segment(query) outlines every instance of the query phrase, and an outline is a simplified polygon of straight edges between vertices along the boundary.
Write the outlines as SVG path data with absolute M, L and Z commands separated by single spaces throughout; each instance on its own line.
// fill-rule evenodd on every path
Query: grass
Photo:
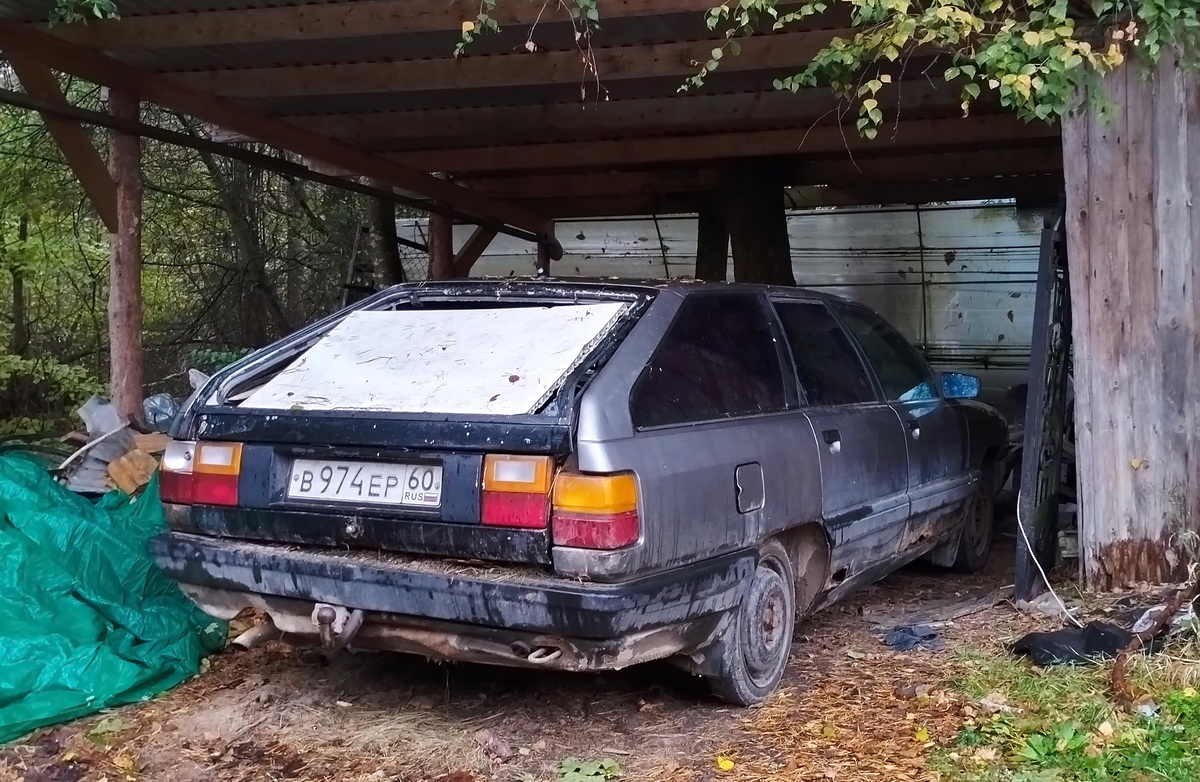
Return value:
M 1108 665 L 1060 666 L 1040 670 L 1006 653 L 960 653 L 950 686 L 973 700 L 997 703 L 1006 709 L 992 715 L 986 708 L 974 709 L 953 745 L 936 752 L 931 764 L 945 782 L 1162 782 L 1200 781 L 1200 694 L 1194 686 L 1200 678 L 1200 653 L 1187 647 L 1138 659 L 1133 670 L 1134 684 L 1146 693 L 1146 703 L 1157 707 L 1157 713 L 1132 715 L 1118 712 L 1106 695 Z

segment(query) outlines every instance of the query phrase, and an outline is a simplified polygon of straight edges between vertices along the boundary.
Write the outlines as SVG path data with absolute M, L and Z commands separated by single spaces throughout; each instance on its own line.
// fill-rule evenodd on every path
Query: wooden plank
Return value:
M 158 463 L 153 456 L 139 449 L 135 449 L 107 465 L 107 471 L 108 475 L 117 489 L 128 495 L 133 495 L 148 483 L 158 468 Z
M 464 245 L 455 255 L 453 261 L 454 275 L 459 278 L 468 277 L 472 268 L 476 262 L 495 238 L 498 233 L 494 230 L 481 226 L 475 230 Z
M 531 199 L 556 197 L 565 199 L 602 196 L 619 196 L 631 193 L 674 193 L 707 191 L 715 189 L 718 183 L 716 168 L 693 168 L 689 170 L 611 172 L 584 172 L 481 178 L 466 180 L 471 187 L 499 198 L 516 199 Z
M 460 30 L 463 22 L 474 19 L 480 8 L 477 0 L 361 0 L 351 3 L 310 4 L 301 6 L 124 17 L 114 21 L 96 21 L 54 29 L 55 33 L 76 43 L 102 49 L 153 49 L 173 47 L 284 42 Z M 690 12 L 703 13 L 710 6 L 703 0 L 606 0 L 601 10 L 603 21 Z M 558 14 L 541 0 L 511 0 L 497 4 L 490 14 L 502 27 L 554 20 Z
M 393 156 L 413 167 L 463 174 L 492 171 L 541 170 L 595 166 L 621 166 L 768 155 L 823 154 L 845 151 L 856 153 L 957 146 L 962 147 L 1058 139 L 1058 126 L 1023 122 L 1011 114 L 949 119 L 899 121 L 895 131 L 882 133 L 876 140 L 866 140 L 839 126 L 685 136 L 660 137 L 631 140 L 466 148 L 404 154 Z
M 93 207 L 110 233 L 115 233 L 118 228 L 116 187 L 103 160 L 93 144 L 89 134 L 78 123 L 42 113 L 42 119 L 71 168 Z M 26 92 L 32 97 L 58 105 L 68 105 L 67 100 L 51 70 L 41 63 L 23 56 L 10 54 L 7 60 Z
M 676 130 L 681 127 L 710 130 L 744 130 L 758 123 L 812 121 L 839 107 L 840 100 L 825 86 L 792 93 L 772 90 L 726 94 L 678 94 L 652 98 L 557 102 L 533 105 L 467 106 L 433 109 L 285 117 L 294 124 L 380 151 L 509 143 L 512 138 L 537 132 L 543 140 L 556 140 L 552 134 L 572 134 L 571 141 L 602 130 L 608 134 Z M 942 111 L 949 113 L 960 105 L 956 93 L 926 80 L 904 82 L 898 100 L 881 93 L 881 107 L 885 112 Z
M 702 205 L 697 216 L 697 238 L 695 276 L 699 280 L 723 282 L 727 280 L 729 252 L 729 232 L 724 203 L 717 193 L 713 193 Z
M 544 218 L 432 176 L 419 170 L 260 114 L 235 103 L 186 86 L 66 42 L 27 26 L 0 20 L 0 46 L 6 54 L 17 53 L 56 69 L 107 86 L 131 90 L 146 100 L 316 160 L 385 182 L 391 186 L 442 202 L 485 223 L 511 226 L 539 235 L 553 230 L 552 224 Z
M 110 348 L 110 384 L 113 404 L 119 414 L 128 420 L 140 421 L 143 417 L 143 383 L 141 258 L 141 219 L 142 193 L 140 140 L 137 136 L 113 131 L 110 143 L 109 166 L 116 193 L 117 230 L 110 235 L 110 276 L 108 300 L 108 324 Z M 135 94 L 113 88 L 108 95 L 108 110 L 112 115 L 128 120 L 139 120 L 141 104 Z
M 561 51 L 512 53 L 500 55 L 424 60 L 314 65 L 199 71 L 170 74 L 179 83 L 228 97 L 297 96 L 492 88 L 553 84 L 576 84 L 588 78 L 577 49 Z M 720 39 L 643 46 L 596 48 L 591 52 L 600 82 L 609 85 L 622 80 L 655 77 L 683 77 L 695 74 Z M 851 29 L 836 29 L 756 36 L 743 42 L 741 55 L 722 60 L 722 73 L 790 67 L 810 59 L 835 36 L 853 34 Z

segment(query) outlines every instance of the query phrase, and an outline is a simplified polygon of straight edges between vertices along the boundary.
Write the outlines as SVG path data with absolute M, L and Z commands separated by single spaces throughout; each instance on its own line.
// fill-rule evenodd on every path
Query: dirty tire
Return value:
M 785 548 L 778 541 L 770 540 L 760 547 L 758 564 L 744 598 L 733 616 L 733 620 L 713 651 L 718 672 L 711 676 L 710 684 L 716 697 L 733 704 L 746 706 L 760 703 L 776 689 L 783 675 L 790 651 L 796 616 L 794 566 Z
M 951 569 L 957 572 L 970 573 L 979 571 L 986 565 L 991 551 L 995 510 L 995 499 L 990 470 L 985 468 L 978 488 L 973 498 L 969 518 L 961 530 L 957 556 Z

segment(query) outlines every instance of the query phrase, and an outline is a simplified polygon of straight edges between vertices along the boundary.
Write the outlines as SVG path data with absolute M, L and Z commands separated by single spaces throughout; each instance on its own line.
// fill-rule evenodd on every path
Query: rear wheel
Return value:
M 960 533 L 957 556 L 952 567 L 954 571 L 969 573 L 981 570 L 987 563 L 991 551 L 995 510 L 995 500 L 992 475 L 992 470 L 985 468 L 978 488 L 972 500 L 970 514 Z
M 738 705 L 751 705 L 761 702 L 776 689 L 783 675 L 790 651 L 796 616 L 795 570 L 787 551 L 778 541 L 771 540 L 761 546 L 759 561 L 745 597 L 735 612 L 732 622 L 712 651 L 716 671 L 709 679 L 715 695 L 725 701 Z

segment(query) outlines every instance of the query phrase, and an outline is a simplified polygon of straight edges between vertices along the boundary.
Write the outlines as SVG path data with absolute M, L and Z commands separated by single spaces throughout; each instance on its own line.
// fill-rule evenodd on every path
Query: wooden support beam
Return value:
M 723 167 L 721 191 L 732 253 L 736 282 L 795 285 L 786 219 L 783 191 L 786 181 L 786 165 L 771 158 L 757 158 L 730 163 Z
M 171 74 L 174 80 L 192 87 L 228 97 L 271 97 L 443 90 L 463 88 L 479 89 L 551 84 L 577 84 L 584 72 L 578 49 L 443 59 L 196 71 Z M 622 80 L 655 77 L 683 77 L 693 75 L 722 39 L 645 46 L 593 48 L 594 66 L 602 82 L 609 85 Z M 721 73 L 790 67 L 809 60 L 835 36 L 850 36 L 853 30 L 843 28 L 757 36 L 743 41 L 741 54 L 722 61 Z
M 900 120 L 894 131 L 890 128 L 873 141 L 865 139 L 840 126 L 802 127 L 793 129 L 661 137 L 630 140 L 468 148 L 404 154 L 394 156 L 414 167 L 466 175 L 471 173 L 565 168 L 610 167 L 770 155 L 827 154 L 845 151 L 856 153 L 940 148 L 975 148 L 981 145 L 1003 145 L 1059 138 L 1058 126 L 1025 122 L 1012 115 L 978 115 L 967 118 Z
M 1200 267 L 1200 206 L 1193 203 L 1200 186 L 1200 75 L 1186 65 L 1184 53 L 1167 51 L 1153 69 L 1121 68 L 1101 79 L 1102 100 L 1076 107 L 1064 122 L 1067 233 L 1074 360 L 1075 427 L 1081 561 L 1087 587 L 1098 590 L 1120 589 L 1135 584 L 1184 581 L 1196 549 L 1189 541 L 1200 529 Z M 1113 112 L 1101 112 L 1101 105 L 1116 106 Z
M 61 118 L 48 113 L 40 113 L 43 121 L 78 180 L 90 202 L 109 232 L 114 234 L 118 229 L 116 187 L 103 160 L 93 144 L 89 135 L 79 123 Z M 10 54 L 8 58 L 11 67 L 27 93 L 35 98 L 48 103 L 66 106 L 68 102 L 51 70 L 41 63 L 23 56 L 14 56 Z
M 621 196 L 633 193 L 647 194 L 658 193 L 702 192 L 715 189 L 718 183 L 716 168 L 694 168 L 688 170 L 617 172 L 576 172 L 561 174 L 522 175 L 473 179 L 466 182 L 474 189 L 505 199 L 572 198 L 606 196 Z
M 432 214 L 429 219 L 427 226 L 428 233 L 426 240 L 429 258 L 428 279 L 433 280 L 453 279 L 457 276 L 454 262 L 453 239 L 453 223 L 449 218 L 442 215 Z
M 143 381 L 141 259 L 141 218 L 142 196 L 140 139 L 134 135 L 114 131 L 111 136 L 109 162 L 112 180 L 115 184 L 117 229 L 110 237 L 110 278 L 108 304 L 108 322 L 110 349 L 110 383 L 113 403 L 120 415 L 139 421 L 143 418 Z M 128 120 L 138 120 L 141 104 L 136 95 L 122 90 L 110 90 L 108 97 L 109 113 Z
M 271 43 L 443 31 L 458 32 L 464 22 L 474 19 L 480 8 L 477 0 L 360 0 L 352 3 L 336 3 L 192 13 L 171 13 L 131 17 L 55 28 L 54 32 L 79 44 L 102 49 L 136 48 L 141 49 L 229 44 Z M 601 12 L 604 21 L 679 13 L 703 13 L 707 8 L 694 0 L 606 0 Z M 557 12 L 538 0 L 513 0 L 496 4 L 490 15 L 503 27 L 553 21 Z
M 726 94 L 677 94 L 655 98 L 552 102 L 535 105 L 488 106 L 286 117 L 292 123 L 378 151 L 398 151 L 455 146 L 519 143 L 529 138 L 545 141 L 577 140 L 601 132 L 611 135 L 676 131 L 681 127 L 718 131 L 743 131 L 758 124 L 812 122 L 839 107 L 840 101 L 828 87 L 816 87 L 793 93 L 772 90 Z M 924 79 L 898 83 L 899 99 L 880 94 L 881 108 L 889 114 L 937 111 L 949 115 L 960 105 L 958 95 Z
M 399 162 L 371 154 L 318 134 L 263 115 L 238 104 L 189 87 L 69 43 L 25 25 L 0 20 L 0 48 L 7 54 L 15 53 L 78 77 L 114 88 L 132 91 L 146 100 L 330 165 L 382 181 L 393 187 L 427 197 L 483 224 L 515 227 L 536 236 L 553 230 L 553 224 L 542 217 L 456 185 Z
M 455 255 L 453 262 L 454 276 L 458 278 L 468 277 L 473 266 L 486 250 L 497 234 L 495 230 L 481 226 L 475 230 L 464 245 Z
M 718 193 L 713 193 L 705 201 L 698 212 L 697 227 L 697 250 L 695 270 L 695 277 L 700 280 L 725 282 L 727 278 L 729 250 L 729 234 L 723 200 Z

